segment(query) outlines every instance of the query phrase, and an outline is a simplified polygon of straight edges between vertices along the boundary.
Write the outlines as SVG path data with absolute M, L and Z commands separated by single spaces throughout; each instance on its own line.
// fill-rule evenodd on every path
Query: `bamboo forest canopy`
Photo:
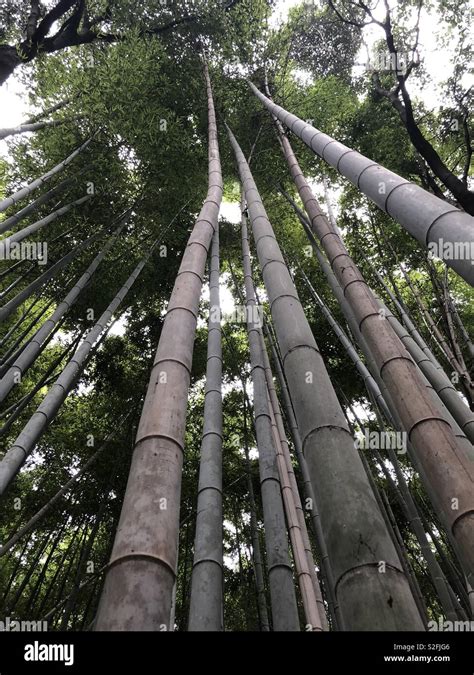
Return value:
M 0 618 L 47 622 L 49 630 L 190 630 L 263 631 L 424 630 L 437 620 L 473 620 L 474 552 L 474 386 L 472 381 L 474 318 L 474 214 L 471 11 L 464 0 L 316 0 L 298 3 L 281 0 L 44 0 L 3 1 L 0 11 L 0 438 L 0 593 Z M 6 108 L 18 90 L 26 115 L 13 121 Z

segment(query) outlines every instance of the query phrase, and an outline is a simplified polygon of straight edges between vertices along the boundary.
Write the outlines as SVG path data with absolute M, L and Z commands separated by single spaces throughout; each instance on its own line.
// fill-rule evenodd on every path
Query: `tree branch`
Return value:
M 46 14 L 35 32 L 34 39 L 35 43 L 40 43 L 47 35 L 53 24 L 57 21 L 75 5 L 77 0 L 60 0 L 58 4 Z
M 100 33 L 100 23 L 112 20 L 111 6 L 113 2 L 109 2 L 104 13 L 89 20 L 85 0 L 59 0 L 56 6 L 47 12 L 39 24 L 32 33 L 31 38 L 22 41 L 18 46 L 0 44 L 0 85 L 8 79 L 18 65 L 32 61 L 39 53 L 52 53 L 67 47 L 89 44 L 96 41 L 111 43 L 123 40 L 124 36 L 117 33 Z M 191 14 L 171 21 L 161 26 L 143 30 L 141 36 L 147 36 L 160 35 L 177 27 L 198 20 L 201 15 Z M 53 36 L 47 37 L 53 25 L 57 21 L 73 8 L 73 12 Z M 222 4 L 222 11 L 227 12 L 234 8 L 242 0 L 229 0 Z M 29 25 L 33 27 L 33 19 L 30 12 Z M 32 11 L 34 5 L 39 4 L 38 0 L 32 0 Z M 80 31 L 81 19 L 84 24 Z
M 36 30 L 38 22 L 41 16 L 39 0 L 31 0 L 31 8 L 30 13 L 28 17 L 26 29 L 26 41 L 31 42 L 34 34 Z
M 412 102 L 406 86 L 406 81 L 410 72 L 401 73 L 398 68 L 398 53 L 393 34 L 390 12 L 387 0 L 384 0 L 386 11 L 386 18 L 383 24 L 386 40 L 390 55 L 394 56 L 396 69 L 395 74 L 399 85 L 392 91 L 387 93 L 380 85 L 377 92 L 386 97 L 397 111 L 407 131 L 413 145 L 423 158 L 435 175 L 450 191 L 459 203 L 469 214 L 474 215 L 474 193 L 467 189 L 466 183 L 459 179 L 447 166 L 434 147 L 423 134 L 415 119 Z M 421 10 L 421 0 L 418 7 L 416 48 L 418 41 L 418 27 Z M 398 93 L 402 95 L 403 105 L 399 98 Z
M 362 28 L 373 23 L 372 21 L 366 22 L 357 22 L 349 19 L 341 14 L 334 4 L 333 0 L 328 0 L 328 4 L 333 11 L 342 22 L 355 26 L 359 28 Z
M 463 128 L 466 147 L 466 157 L 462 175 L 462 179 L 463 183 L 467 186 L 467 181 L 471 164 L 474 149 L 472 145 L 470 131 L 468 121 L 469 114 L 469 110 L 465 107 L 464 114 L 462 120 L 462 124 Z

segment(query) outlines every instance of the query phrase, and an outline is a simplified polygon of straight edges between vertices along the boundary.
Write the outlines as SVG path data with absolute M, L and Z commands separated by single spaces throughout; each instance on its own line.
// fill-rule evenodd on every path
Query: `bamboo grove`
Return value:
M 419 72 L 418 39 L 423 3 L 414 19 L 401 3 L 378 14 L 363 3 L 331 0 L 297 5 L 279 25 L 273 22 L 275 3 L 266 0 L 196 3 L 145 3 L 138 8 L 124 1 L 96 16 L 79 3 L 25 3 L 26 29 L 18 31 L 20 7 L 1 17 L 0 73 L 4 86 L 15 77 L 38 112 L 0 130 L 0 387 L 0 567 L 1 621 L 40 622 L 52 631 L 426 631 L 438 621 L 474 622 L 474 294 L 474 198 L 471 188 L 472 130 L 468 98 L 460 83 L 468 50 L 462 39 L 462 16 L 441 3 L 429 11 L 460 34 L 455 73 L 445 84 L 449 103 L 433 112 L 410 92 Z M 412 54 L 406 68 L 356 70 L 368 24 L 379 27 L 381 40 L 370 47 L 375 54 Z M 454 132 L 445 120 L 461 119 Z

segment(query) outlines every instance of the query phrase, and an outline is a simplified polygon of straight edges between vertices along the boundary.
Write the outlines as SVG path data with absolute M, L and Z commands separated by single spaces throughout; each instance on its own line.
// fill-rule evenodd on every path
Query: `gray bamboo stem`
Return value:
M 270 631 L 270 627 L 267 608 L 266 599 L 262 558 L 259 533 L 257 522 L 257 513 L 255 497 L 253 486 L 247 438 L 247 410 L 245 386 L 245 382 L 242 380 L 243 392 L 244 448 L 250 511 L 250 522 L 252 545 L 252 554 L 255 577 L 257 600 L 257 606 L 261 631 L 266 632 Z
M 220 261 L 219 250 L 219 228 L 217 225 L 212 240 L 210 259 L 210 277 L 209 282 L 210 296 L 204 417 L 204 425 L 202 437 L 195 538 L 188 631 L 223 631 L 223 537 L 222 526 L 223 520 L 222 505 L 222 372 L 221 315 L 219 292 Z
M 31 295 L 71 262 L 84 250 L 103 235 L 103 231 L 99 231 L 94 234 L 76 246 L 68 253 L 61 258 L 20 292 L 13 298 L 0 308 L 0 321 L 4 321 Z
M 445 244 L 450 245 L 452 250 L 459 246 L 463 247 L 472 243 L 474 219 L 468 214 L 455 208 L 450 204 L 442 200 L 325 134 L 274 103 L 249 82 L 252 91 L 263 104 L 280 122 L 284 124 L 316 154 L 351 182 L 380 208 L 387 213 L 425 247 L 436 245 L 441 255 Z M 455 260 L 447 256 L 444 262 L 453 269 L 471 285 L 474 285 L 474 268 L 469 257 L 455 256 Z
M 128 209 L 120 218 L 119 224 L 113 234 L 82 275 L 55 309 L 53 313 L 42 325 L 29 340 L 27 346 L 11 365 L 0 381 L 0 402 L 4 400 L 13 387 L 18 383 L 41 351 L 45 342 L 55 328 L 76 301 L 79 296 L 89 283 L 99 266 L 117 240 L 126 224 L 132 209 Z
M 88 170 L 84 169 L 76 174 L 62 181 L 45 193 L 16 213 L 4 220 L 0 224 L 0 234 L 11 229 L 43 204 L 49 201 L 67 187 L 75 182 L 79 176 Z
M 57 173 L 61 171 L 73 161 L 77 155 L 83 151 L 91 142 L 96 134 L 95 134 L 73 152 L 64 160 L 56 165 L 47 172 L 24 187 L 0 202 L 0 213 L 31 194 L 35 190 L 46 182 Z
M 24 123 L 14 127 L 0 129 L 0 141 L 10 136 L 21 134 L 29 132 L 34 132 L 46 128 L 53 128 L 71 121 L 71 119 L 63 119 L 59 120 L 44 121 L 32 123 Z
M 296 631 L 300 629 L 292 572 L 288 551 L 288 541 L 286 532 L 284 502 L 290 485 L 281 482 L 275 438 L 272 428 L 272 419 L 269 401 L 257 308 L 251 271 L 246 220 L 243 212 L 241 222 L 243 268 L 244 272 L 247 330 L 251 361 L 251 370 L 254 393 L 254 420 L 259 457 L 260 480 L 264 520 L 267 566 L 274 631 Z M 290 519 L 290 537 L 292 527 Z
M 353 440 L 290 276 L 246 161 L 232 133 L 228 130 L 245 192 L 259 261 L 269 301 L 273 321 L 282 355 L 285 375 L 292 398 L 321 519 L 336 582 L 336 592 L 347 629 L 374 630 L 374 616 L 380 630 L 422 629 L 417 608 L 408 583 L 372 491 L 359 456 L 355 451 Z M 380 560 L 386 561 L 386 574 L 379 574 L 377 565 Z M 391 608 L 386 602 L 390 595 L 395 600 Z M 360 606 L 360 597 L 364 597 L 364 606 Z
M 279 135 L 292 177 L 298 188 L 313 229 L 323 246 L 334 272 L 372 354 L 380 377 L 386 385 L 393 403 L 415 449 L 418 460 L 431 487 L 431 494 L 435 498 L 437 508 L 446 526 L 452 533 L 462 555 L 467 575 L 474 575 L 474 492 L 471 485 L 474 480 L 474 463 L 470 460 L 457 437 L 457 431 L 441 411 L 430 391 L 426 391 L 426 381 L 388 321 L 382 316 L 376 299 L 350 256 L 341 239 L 328 222 L 303 175 L 289 142 L 285 135 L 278 129 Z
M 31 224 L 19 231 L 5 238 L 0 241 L 0 259 L 6 258 L 8 249 L 10 248 L 12 244 L 17 243 L 28 237 L 47 225 L 48 225 L 67 213 L 73 208 L 81 205 L 90 199 L 92 195 L 86 195 L 62 207 L 51 213 L 47 216 Z
M 120 519 L 99 606 L 94 630 L 166 630 L 169 625 L 173 589 L 176 577 L 181 482 L 187 402 L 194 341 L 204 271 L 212 236 L 216 228 L 223 187 L 214 107 L 208 70 L 205 66 L 208 113 L 209 144 L 208 155 L 208 193 L 185 250 L 163 324 L 141 417 Z
M 78 375 L 84 367 L 88 356 L 94 345 L 106 328 L 113 315 L 122 302 L 140 274 L 152 252 L 153 247 L 145 257 L 136 267 L 125 283 L 91 330 L 87 334 L 83 341 L 55 383 L 50 389 L 37 410 L 30 419 L 12 446 L 6 453 L 0 463 L 0 495 L 2 495 L 34 448 L 37 441 L 54 418 L 62 404 L 67 397 Z

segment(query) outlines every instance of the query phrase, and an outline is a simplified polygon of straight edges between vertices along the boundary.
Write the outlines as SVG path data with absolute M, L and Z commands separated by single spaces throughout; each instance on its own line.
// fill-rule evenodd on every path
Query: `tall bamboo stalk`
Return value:
M 457 373 L 461 378 L 462 384 L 471 405 L 473 401 L 474 391 L 473 385 L 457 343 L 456 337 L 453 334 L 454 344 L 450 344 L 451 313 L 446 310 L 446 315 L 448 331 L 446 337 L 435 322 L 422 298 L 419 290 L 417 284 L 413 282 L 409 274 L 402 263 L 399 261 L 399 257 L 386 234 L 381 230 L 381 235 L 389 251 L 396 261 L 403 276 L 414 297 L 422 317 L 434 338 L 438 347 L 445 358 L 453 369 L 453 373 Z M 433 274 L 432 265 L 429 269 L 434 290 L 438 295 L 441 312 L 445 309 L 444 304 L 444 288 L 441 288 L 436 276 Z M 396 288 L 395 281 L 392 279 L 392 285 Z
M 415 362 L 418 366 L 464 433 L 474 444 L 474 415 L 463 401 L 442 368 L 436 368 L 431 360 L 426 355 L 400 323 L 398 320 L 384 303 L 379 302 L 379 305 L 384 312 L 387 319 L 397 335 L 403 343 Z
M 274 384 L 273 377 L 264 339 L 260 318 L 255 317 L 251 328 L 257 334 L 260 344 L 258 357 L 264 370 L 267 391 L 268 407 L 276 454 L 277 466 L 287 524 L 293 553 L 293 557 L 304 609 L 307 630 L 319 631 L 328 628 L 323 600 L 317 577 L 303 511 L 289 451 L 288 443 Z M 241 230 L 244 278 L 246 291 L 246 307 L 248 312 L 257 311 L 256 294 L 252 275 L 246 216 L 242 207 Z M 241 205 L 245 203 L 242 198 Z
M 293 401 L 314 491 L 335 576 L 336 592 L 347 629 L 373 630 L 376 616 L 377 627 L 382 630 L 422 629 L 420 618 L 406 578 L 372 491 L 360 459 L 355 451 L 353 440 L 290 276 L 246 161 L 232 133 L 228 130 L 244 188 L 261 268 L 283 361 L 285 374 Z M 386 561 L 385 574 L 377 572 L 380 559 Z M 362 596 L 365 600 L 362 608 L 360 603 Z
M 398 336 L 403 342 L 408 351 L 456 421 L 469 439 L 474 443 L 474 415 L 465 403 L 451 381 L 414 324 L 403 301 L 394 295 L 377 269 L 373 267 L 359 247 L 358 251 L 371 267 L 377 279 L 398 312 L 404 325 L 400 324 L 399 320 L 383 305 L 379 305 L 387 312 L 387 316 Z M 395 286 L 395 291 L 398 295 L 398 290 Z M 393 280 L 391 285 L 396 285 Z
M 70 251 L 52 265 L 42 274 L 29 284 L 26 288 L 22 289 L 19 293 L 0 308 L 0 321 L 4 321 L 29 297 L 38 289 L 40 288 L 77 257 L 79 254 L 103 235 L 103 230 L 95 233 L 82 242 L 77 245 Z
M 14 227 L 31 213 L 38 209 L 41 205 L 49 201 L 67 187 L 77 181 L 80 175 L 84 174 L 91 167 L 87 167 L 57 184 L 57 185 L 41 195 L 35 200 L 16 213 L 2 221 L 0 224 L 0 233 L 10 230 Z
M 354 315 L 328 263 L 317 246 L 305 216 L 289 196 L 281 190 L 285 197 L 289 200 L 296 212 L 307 234 L 322 268 L 351 328 L 352 332 L 366 356 L 374 377 L 370 374 L 362 363 L 356 364 L 363 378 L 370 396 L 383 411 L 385 416 L 395 428 L 404 430 L 388 391 L 375 366 L 373 355 L 360 331 Z M 462 445 L 466 457 L 472 456 L 472 448 L 456 422 L 436 397 L 428 382 L 424 380 L 429 393 L 441 413 L 453 428 L 458 441 Z M 442 577 L 442 573 L 436 568 L 437 562 L 432 560 L 432 564 L 428 563 L 436 586 L 449 616 L 452 610 L 452 602 L 447 598 L 441 581 L 436 580 Z M 417 519 L 416 508 L 407 517 L 413 525 L 420 543 L 427 538 Z M 410 440 L 407 447 L 412 462 L 419 473 L 426 488 L 430 487 L 422 468 L 417 461 Z M 393 450 L 389 450 L 389 456 L 400 482 L 405 480 L 399 468 L 398 458 Z M 403 314 L 410 329 L 410 334 L 424 345 L 420 335 L 405 313 Z M 431 358 L 432 362 L 441 370 L 428 348 L 424 346 L 424 352 Z M 448 584 L 447 589 L 451 595 L 453 602 L 459 604 Z M 427 541 L 425 551 L 428 557 L 433 556 Z M 432 538 L 436 546 L 437 540 L 431 531 Z M 391 314 L 385 307 L 384 316 Z M 434 496 L 431 491 L 431 500 L 435 501 Z M 452 544 L 454 545 L 450 533 L 448 532 Z M 409 493 L 406 500 L 409 504 Z
M 28 269 L 21 274 L 17 277 L 5 287 L 2 287 L 2 291 L 0 293 L 0 299 L 3 299 L 7 295 L 17 286 L 24 281 L 35 268 L 35 264 L 32 262 Z
M 74 160 L 77 155 L 87 148 L 95 136 L 97 134 L 94 134 L 64 160 L 56 165 L 47 172 L 24 187 L 0 202 L 0 212 L 4 211 L 8 208 L 31 194 L 35 190 L 42 185 L 57 173 L 61 171 Z
M 386 418 L 395 429 L 404 430 L 388 391 L 376 368 L 373 356 L 360 330 L 354 315 L 329 264 L 317 245 L 305 216 L 287 193 L 281 191 L 294 208 L 307 234 L 320 265 L 351 329 L 353 335 L 366 358 L 371 372 L 359 367 L 362 362 L 358 363 L 358 370 L 363 378 L 367 389 L 376 405 L 382 410 Z M 418 344 L 423 345 L 423 351 L 434 364 L 441 368 L 422 339 L 416 328 L 400 305 L 404 320 L 411 334 Z M 435 501 L 428 482 L 422 468 L 417 461 L 410 441 L 408 441 L 407 447 L 410 458 L 415 468 L 419 472 L 423 483 L 430 493 L 431 502 Z M 460 428 L 455 433 L 463 446 L 467 455 L 471 452 L 467 444 L 467 440 Z M 443 555 L 442 551 L 439 547 L 436 536 L 430 531 L 432 539 L 439 553 Z M 393 452 L 391 459 L 398 476 L 398 460 Z M 389 318 L 391 314 L 388 309 L 384 308 L 384 317 Z M 449 541 L 454 547 L 454 542 L 448 530 Z M 465 590 L 457 586 L 457 591 L 462 594 Z M 453 419 L 450 423 L 456 428 L 456 424 Z M 424 526 L 429 530 L 427 522 L 423 521 Z M 396 299 L 389 293 L 390 297 L 397 304 Z M 449 421 L 449 419 L 445 409 L 444 413 Z M 400 481 L 404 476 L 400 475 Z M 445 562 L 450 565 L 449 560 Z
M 268 574 L 271 598 L 271 605 L 274 630 L 299 630 L 293 584 L 293 577 L 287 550 L 287 538 L 285 524 L 285 513 L 293 550 L 296 570 L 304 605 L 306 619 L 312 630 L 321 630 L 321 621 L 307 560 L 302 539 L 284 458 L 282 454 L 280 439 L 275 423 L 271 402 L 269 398 L 260 321 L 253 283 L 245 212 L 242 208 L 241 229 L 247 329 L 251 360 L 251 369 L 254 392 L 254 408 L 256 436 L 258 449 L 262 500 L 263 505 Z M 288 611 L 288 599 L 295 603 L 293 617 Z
M 7 252 L 11 244 L 19 242 L 38 231 L 40 229 L 48 225 L 67 213 L 76 206 L 79 206 L 91 199 L 92 195 L 86 195 L 74 201 L 73 201 L 51 213 L 47 216 L 31 224 L 19 231 L 5 238 L 0 241 L 0 259 L 7 258 Z
M 195 538 L 188 631 L 223 631 L 223 596 L 222 467 L 222 373 L 221 314 L 219 292 L 220 259 L 219 254 L 219 229 L 217 225 L 212 239 L 209 282 L 210 298 L 204 416 L 204 427 L 202 436 Z
M 153 251 L 153 246 L 144 258 L 136 267 L 112 301 L 86 336 L 82 343 L 47 394 L 14 443 L 6 453 L 0 462 L 0 495 L 2 495 L 34 448 L 36 443 L 51 421 L 68 395 L 78 375 L 84 367 L 88 356 L 95 343 L 106 328 L 113 315 L 135 282 Z
M 317 631 L 328 630 L 325 608 L 318 580 L 301 504 L 292 467 L 290 472 L 289 465 L 292 461 L 289 457 L 288 443 L 284 432 L 280 428 L 275 416 L 275 409 L 267 389 L 267 397 L 281 488 L 285 513 L 289 531 L 294 563 L 304 610 L 306 631 Z
M 381 378 L 385 383 L 398 414 L 414 448 L 429 484 L 439 512 L 446 526 L 452 533 L 459 546 L 467 574 L 474 576 L 474 492 L 474 462 L 468 462 L 453 429 L 427 390 L 423 377 L 388 321 L 382 316 L 376 299 L 350 256 L 341 239 L 328 222 L 303 175 L 286 135 L 277 127 L 278 132 L 284 154 L 315 233 L 323 246 L 334 273 L 353 312 L 361 332 L 373 356 Z
M 463 338 L 463 340 L 468 350 L 471 359 L 474 359 L 474 344 L 466 329 L 466 328 L 460 316 L 452 297 L 449 292 L 449 289 L 446 283 L 446 291 L 449 307 L 453 315 L 455 321 Z
M 207 196 L 188 242 L 168 306 L 143 408 L 120 520 L 98 610 L 95 630 L 167 630 L 169 623 L 176 572 L 182 463 L 183 459 L 186 410 L 194 341 L 200 296 L 206 260 L 212 236 L 216 228 L 223 187 L 214 107 L 209 76 L 205 66 L 208 112 L 209 148 L 209 187 Z
M 60 102 L 51 106 L 36 114 L 31 115 L 28 119 L 21 124 L 32 124 L 43 119 L 47 117 L 58 110 L 62 109 L 74 100 L 78 95 L 67 98 Z
M 418 241 L 427 248 L 430 244 L 438 246 L 439 257 L 443 256 L 443 245 L 448 243 L 454 251 L 456 246 L 469 246 L 473 239 L 473 217 L 442 200 L 325 134 L 274 103 L 249 82 L 252 91 L 270 112 L 274 116 L 297 136 L 315 153 L 349 180 L 378 206 L 398 222 Z M 454 259 L 446 257 L 444 261 L 470 284 L 474 286 L 474 268 L 469 257 L 458 256 Z
M 243 381 L 243 429 L 244 437 L 243 442 L 246 466 L 247 482 L 249 495 L 250 523 L 252 546 L 252 553 L 257 599 L 257 605 L 260 628 L 261 632 L 268 632 L 270 629 L 266 600 L 263 565 L 261 552 L 259 532 L 257 522 L 257 512 L 251 469 L 247 437 L 247 404 L 245 388 L 245 381 Z
M 29 403 L 43 387 L 47 387 L 55 381 L 63 368 L 62 363 L 63 361 L 71 351 L 76 349 L 83 335 L 79 334 L 72 342 L 63 349 L 59 355 L 42 375 L 35 383 L 33 387 L 20 399 L 16 401 L 4 411 L 2 413 L 2 417 L 8 414 L 8 418 L 0 429 L 0 436 L 4 436 L 10 431 L 11 427 Z
M 60 125 L 74 120 L 74 117 L 69 119 L 64 119 L 21 124 L 15 127 L 5 128 L 0 128 L 0 141 L 10 136 L 16 135 L 29 132 L 33 132 L 47 128 L 53 128 Z
M 271 611 L 274 631 L 299 631 L 299 621 L 291 566 L 288 553 L 288 542 L 285 524 L 285 514 L 283 502 L 289 486 L 281 483 L 281 475 L 278 468 L 276 441 L 272 428 L 272 420 L 268 397 L 259 326 L 259 319 L 253 286 L 248 248 L 245 216 L 242 213 L 242 246 L 247 326 L 250 353 L 253 388 L 254 421 L 259 458 L 260 481 L 264 521 L 267 569 L 271 601 Z
M 68 625 L 71 614 L 74 609 L 80 589 L 81 582 L 87 562 L 92 551 L 102 520 L 107 504 L 106 499 L 102 499 L 99 509 L 95 518 L 94 524 L 86 540 L 84 548 L 81 553 L 75 575 L 73 581 L 71 593 L 69 595 L 62 614 L 59 630 L 63 631 L 68 630 Z
M 12 359 L 13 361 L 24 346 L 22 344 L 24 339 L 37 324 L 44 315 L 54 303 L 54 299 L 52 299 L 48 302 L 47 302 L 26 326 L 3 354 L 0 360 L 1 365 L 0 370 L 0 376 L 2 376 Z
M 389 458 L 395 470 L 400 488 L 397 487 L 378 452 L 374 451 L 383 472 L 396 493 L 400 498 L 402 507 L 407 513 L 407 517 L 418 540 L 422 553 L 425 558 L 434 586 L 440 598 L 447 617 L 451 619 L 456 618 L 446 586 L 446 581 L 437 561 L 432 552 L 415 505 L 401 470 L 394 450 L 389 447 L 388 452 Z M 357 368 L 367 387 L 369 395 L 380 402 L 381 393 L 366 367 L 362 362 L 349 338 L 334 318 L 328 308 L 312 286 L 304 272 L 300 269 L 300 273 L 307 284 L 312 296 L 316 301 L 345 350 Z M 386 431 L 381 419 L 378 420 L 381 431 Z M 361 423 L 359 423 L 361 431 L 363 430 Z M 353 413 L 358 422 L 359 421 L 354 412 Z
M 56 308 L 52 315 L 41 326 L 30 339 L 21 353 L 9 367 L 8 371 L 3 375 L 0 381 L 0 402 L 4 400 L 13 387 L 17 384 L 41 351 L 45 342 L 88 284 L 99 266 L 120 235 L 128 220 L 131 212 L 131 207 L 120 218 L 119 224 L 113 234 L 85 271 Z
M 343 630 L 343 621 L 341 612 L 335 596 L 335 585 L 326 544 L 324 537 L 319 513 L 317 508 L 308 468 L 303 452 L 301 440 L 290 396 L 284 375 L 280 356 L 277 350 L 273 336 L 266 323 L 263 324 L 271 347 L 274 365 L 283 401 L 285 415 L 302 476 L 306 507 L 310 512 L 317 548 L 319 552 L 329 611 L 334 630 Z
M 467 438 L 468 432 L 472 434 L 472 428 L 470 422 L 472 415 L 456 393 L 449 380 L 446 382 L 441 373 L 437 371 L 432 362 L 419 348 L 387 307 L 377 299 L 378 304 L 383 313 L 383 317 L 389 321 L 397 334 L 401 339 L 415 362 L 421 368 L 423 380 L 435 405 L 439 406 L 439 411 L 451 426 L 466 455 L 474 458 L 473 451 Z M 311 236 L 310 239 L 323 271 L 347 319 L 355 338 L 360 344 L 366 356 L 373 364 L 373 359 L 369 348 L 359 331 L 354 315 L 346 300 L 342 290 L 323 255 Z M 356 366 L 370 392 L 383 408 L 384 412 L 390 415 L 379 386 L 365 365 L 359 358 L 357 352 L 346 336 L 341 336 L 342 332 L 337 327 L 335 331 L 348 354 Z M 321 301 L 303 270 L 299 267 L 299 272 L 304 280 L 316 302 L 322 307 Z M 458 420 L 463 421 L 463 428 L 458 424 Z M 434 396 L 435 392 L 440 396 L 440 401 Z M 445 400 L 451 405 L 445 407 Z M 323 313 L 329 318 L 324 308 Z

